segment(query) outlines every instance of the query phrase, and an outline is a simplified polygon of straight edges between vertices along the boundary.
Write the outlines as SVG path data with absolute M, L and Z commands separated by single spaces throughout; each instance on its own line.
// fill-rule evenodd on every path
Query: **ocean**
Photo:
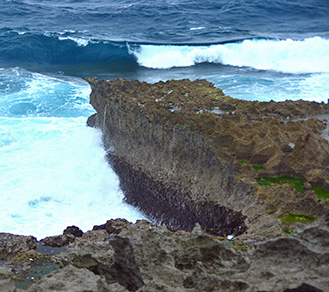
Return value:
M 102 79 L 124 78 L 152 82 L 163 80 L 186 78 L 193 80 L 203 78 L 212 82 L 226 94 L 236 98 L 261 101 L 308 100 L 320 102 L 329 102 L 329 1 L 323 0 L 240 0 L 144 0 L 138 1 L 118 0 L 114 1 L 106 0 L 0 0 L 0 231 L 28 235 L 32 234 L 40 239 L 46 236 L 60 234 L 68 225 L 75 225 L 85 231 L 112 218 L 125 218 L 131 221 L 146 218 L 140 211 L 124 203 L 118 178 L 106 161 L 100 131 L 85 126 L 87 117 L 95 112 L 89 104 L 90 87 L 82 78 L 95 76 Z

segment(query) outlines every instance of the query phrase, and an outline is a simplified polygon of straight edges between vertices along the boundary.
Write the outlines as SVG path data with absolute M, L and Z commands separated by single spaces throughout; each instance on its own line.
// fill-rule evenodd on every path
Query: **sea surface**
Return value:
M 91 229 L 93 225 L 105 223 L 107 219 L 122 217 L 132 221 L 144 218 L 142 213 L 123 202 L 123 195 L 116 175 L 106 161 L 100 131 L 85 127 L 87 117 L 95 112 L 89 104 L 90 86 L 81 78 L 94 76 L 105 79 L 125 78 L 153 82 L 171 79 L 188 78 L 192 80 L 204 78 L 212 82 L 230 96 L 248 100 L 277 101 L 305 99 L 320 102 L 329 102 L 329 1 L 325 0 L 154 0 L 93 0 L 0 0 L 0 231 L 44 237 L 61 233 L 69 225 L 77 225 L 84 231 Z

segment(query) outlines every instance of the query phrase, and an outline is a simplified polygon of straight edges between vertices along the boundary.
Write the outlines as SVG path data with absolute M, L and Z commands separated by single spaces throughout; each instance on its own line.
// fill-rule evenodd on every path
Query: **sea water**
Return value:
M 203 78 L 213 83 L 227 94 L 236 98 L 265 101 L 304 100 L 329 102 L 329 1 L 245 0 L 238 1 L 216 0 L 169 0 L 143 1 L 119 0 L 115 1 L 99 0 L 95 1 L 79 0 L 0 0 L 0 220 L 0 231 L 22 234 L 32 234 L 40 238 L 49 235 L 59 234 L 69 225 L 76 225 L 84 231 L 91 229 L 93 225 L 105 223 L 107 219 L 123 217 L 131 221 L 145 218 L 141 212 L 124 203 L 117 176 L 107 162 L 100 131 L 86 127 L 86 119 L 96 111 L 89 105 L 90 87 L 81 77 L 96 77 L 106 79 L 122 78 L 153 82 L 184 78 L 192 79 Z
M 0 102 L 0 190 L 1 196 L 0 213 L 1 231 L 43 237 L 62 233 L 66 226 L 75 225 L 85 231 L 89 230 L 96 224 L 102 224 L 112 218 L 125 218 L 133 222 L 144 217 L 139 211 L 123 202 L 123 194 L 119 187 L 119 180 L 107 162 L 100 131 L 86 126 L 86 118 L 95 112 L 88 103 L 90 88 L 87 83 L 78 78 L 59 76 L 52 76 L 29 72 L 22 69 L 15 68 L 0 71 L 0 85 L 3 91 Z

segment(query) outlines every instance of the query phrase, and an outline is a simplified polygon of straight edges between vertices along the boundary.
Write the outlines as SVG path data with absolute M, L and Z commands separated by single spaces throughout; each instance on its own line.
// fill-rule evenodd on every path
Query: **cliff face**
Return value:
M 261 187 L 256 179 L 269 176 L 291 176 L 303 179 L 307 186 L 329 187 L 329 152 L 328 141 L 320 135 L 326 127 L 324 119 L 306 118 L 314 114 L 329 114 L 329 105 L 305 102 L 265 103 L 236 100 L 224 95 L 222 91 L 206 81 L 198 80 L 192 82 L 185 80 L 162 82 L 155 84 L 119 79 L 112 81 L 104 81 L 96 79 L 86 79 L 92 87 L 90 101 L 98 113 L 88 119 L 88 124 L 100 128 L 103 132 L 104 144 L 108 151 L 111 164 L 118 174 L 127 202 L 138 207 L 149 216 L 159 222 L 177 229 L 191 230 L 197 222 L 210 233 L 222 235 L 240 235 L 248 230 L 249 234 L 267 233 L 273 235 L 283 223 L 276 218 L 291 212 L 320 218 L 327 210 L 326 202 L 320 203 L 310 187 L 301 193 L 286 185 L 280 185 L 269 188 Z

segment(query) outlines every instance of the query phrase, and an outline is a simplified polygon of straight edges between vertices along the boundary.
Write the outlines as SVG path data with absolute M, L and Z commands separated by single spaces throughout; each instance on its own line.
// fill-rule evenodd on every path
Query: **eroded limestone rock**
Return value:
M 100 276 L 104 285 L 112 285 L 116 284 L 129 291 L 152 291 L 156 290 L 175 291 L 283 291 L 300 287 L 310 287 L 316 291 L 325 291 L 328 286 L 329 254 L 327 249 L 329 228 L 318 222 L 308 225 L 300 223 L 290 237 L 282 237 L 264 242 L 255 242 L 247 244 L 237 241 L 227 241 L 210 235 L 201 230 L 198 226 L 191 232 L 174 232 L 165 227 L 159 227 L 151 224 L 145 225 L 133 224 L 105 242 L 91 242 L 80 249 L 71 248 L 62 256 L 65 264 L 88 270 Z
M 279 219 L 289 213 L 303 214 L 317 218 L 325 217 L 328 212 L 328 204 L 320 202 L 311 187 L 316 186 L 328 190 L 329 143 L 322 135 L 326 128 L 326 118 L 329 114 L 329 104 L 302 101 L 270 102 L 245 101 L 231 98 L 205 80 L 173 80 L 154 84 L 120 79 L 108 81 L 87 79 L 92 88 L 90 101 L 98 113 L 88 119 L 88 124 L 102 129 L 109 160 L 118 175 L 127 202 L 140 208 L 148 216 L 159 223 L 178 229 L 191 230 L 197 222 L 207 231 L 221 236 L 247 234 L 255 239 L 275 237 L 284 226 Z M 305 192 L 296 191 L 290 186 L 273 185 L 269 188 L 261 187 L 255 179 L 268 176 L 272 177 L 289 176 L 305 180 L 304 186 Z M 273 224 L 264 231 L 264 217 L 266 224 Z

